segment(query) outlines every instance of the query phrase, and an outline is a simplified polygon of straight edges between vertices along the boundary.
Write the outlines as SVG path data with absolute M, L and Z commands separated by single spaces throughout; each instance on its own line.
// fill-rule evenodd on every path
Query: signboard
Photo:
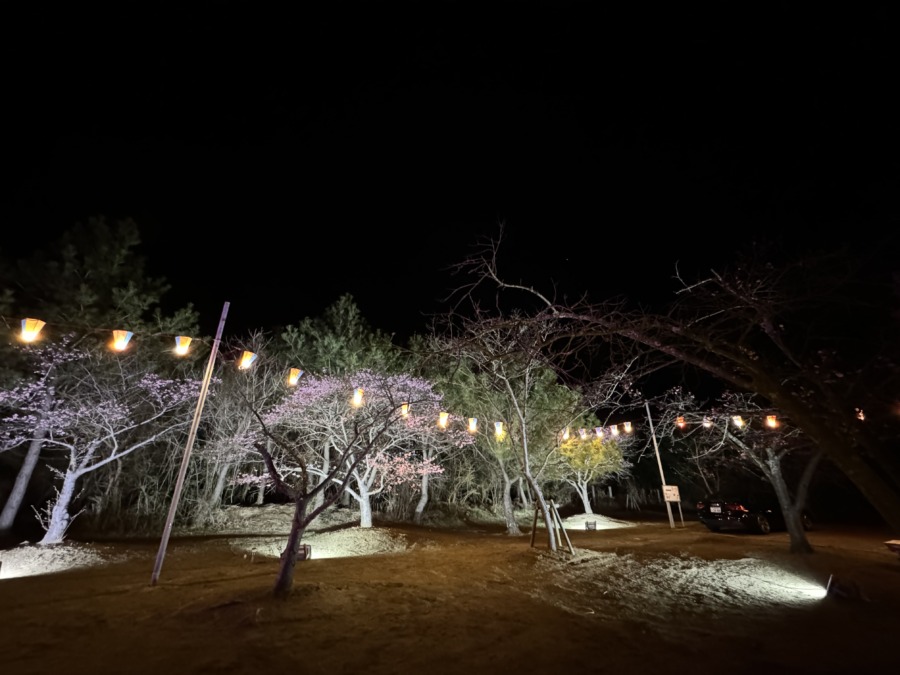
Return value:
M 679 489 L 677 486 L 665 485 L 664 484 L 663 489 L 664 500 L 667 502 L 680 502 Z

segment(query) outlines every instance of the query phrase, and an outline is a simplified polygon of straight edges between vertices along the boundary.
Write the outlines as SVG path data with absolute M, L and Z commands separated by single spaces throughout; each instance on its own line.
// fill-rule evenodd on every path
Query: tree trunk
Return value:
M 418 525 L 422 523 L 424 511 L 429 499 L 429 474 L 426 473 L 421 476 L 420 489 L 420 497 L 414 511 L 414 523 Z
M 291 529 L 286 547 L 281 556 L 281 563 L 272 594 L 277 598 L 285 598 L 290 595 L 293 583 L 294 572 L 301 540 L 306 528 L 306 499 L 302 497 L 295 500 L 295 509 L 291 525 Z
M 42 545 L 47 545 L 61 543 L 64 539 L 66 532 L 72 521 L 69 510 L 75 495 L 75 489 L 79 474 L 66 473 L 62 486 L 52 507 L 49 522 L 44 536 L 38 543 Z
M 584 513 L 588 515 L 593 515 L 592 507 L 588 490 L 588 485 L 585 483 L 578 483 L 574 485 L 583 505 Z
M 539 505 L 543 518 L 548 537 L 548 547 L 550 551 L 554 553 L 558 551 L 555 522 L 548 505 L 538 485 L 527 469 L 524 473 L 527 482 L 533 492 L 535 502 Z
M 359 527 L 364 528 L 371 528 L 373 524 L 371 501 L 369 493 L 361 487 L 358 501 L 360 509 L 360 514 Z
M 43 443 L 43 437 L 47 431 L 42 429 L 41 438 L 32 440 L 21 466 L 18 471 L 14 485 L 0 515 L 0 536 L 9 534 L 12 530 L 14 523 L 25 497 L 29 483 L 39 458 Z
M 27 488 L 39 458 L 44 439 L 47 433 L 46 425 L 41 424 L 35 430 L 35 438 L 30 442 L 28 450 L 17 474 L 14 485 L 0 515 L 0 536 L 8 535 L 11 531 L 27 492 Z M 53 391 L 51 387 L 46 394 L 42 407 L 42 412 L 46 414 L 52 405 L 53 397 Z
M 512 536 L 521 536 L 522 532 L 518 525 L 515 516 L 515 512 L 511 494 L 511 490 L 513 484 L 505 470 L 501 468 L 501 472 L 503 484 L 502 489 L 502 505 L 506 527 L 506 534 Z
M 268 482 L 268 475 L 264 473 L 260 475 L 260 479 L 258 484 L 258 488 L 255 501 L 256 505 L 260 506 L 264 504 L 264 500 L 267 482 Z

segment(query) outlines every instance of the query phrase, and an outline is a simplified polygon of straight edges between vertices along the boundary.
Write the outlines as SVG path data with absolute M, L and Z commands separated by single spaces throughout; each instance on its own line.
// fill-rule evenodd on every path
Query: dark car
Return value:
M 697 503 L 696 507 L 698 519 L 712 532 L 718 532 L 724 530 L 740 530 L 753 533 L 766 534 L 773 531 L 786 529 L 785 519 L 777 502 L 755 499 L 723 498 L 715 495 Z M 804 511 L 801 515 L 801 523 L 805 531 L 812 529 L 812 521 L 808 513 Z

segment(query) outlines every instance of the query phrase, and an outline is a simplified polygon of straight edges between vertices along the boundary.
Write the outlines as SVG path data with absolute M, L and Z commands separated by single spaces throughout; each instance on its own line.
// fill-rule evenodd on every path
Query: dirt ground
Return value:
M 494 674 L 499 673 L 682 673 L 693 675 L 888 673 L 900 664 L 900 557 L 885 546 L 890 534 L 876 527 L 822 527 L 808 534 L 816 553 L 800 557 L 787 553 L 787 535 L 712 534 L 694 520 L 675 515 L 674 528 L 664 513 L 633 512 L 594 517 L 595 531 L 579 519 L 566 519 L 562 550 L 556 557 L 547 550 L 545 529 L 510 538 L 499 525 L 485 522 L 419 527 L 381 523 L 365 532 L 346 521 L 310 533 L 311 558 L 297 564 L 293 595 L 284 601 L 270 597 L 284 537 L 233 531 L 205 537 L 171 536 L 157 583 L 150 584 L 161 541 L 75 541 L 56 547 L 21 546 L 0 552 L 0 657 L 3 673 L 128 674 L 234 673 Z M 38 564 L 38 570 L 15 569 L 30 554 Z M 63 571 L 52 562 L 63 558 L 82 563 Z M 840 592 L 824 595 L 830 577 Z M 350 547 L 350 555 L 339 557 L 342 542 Z

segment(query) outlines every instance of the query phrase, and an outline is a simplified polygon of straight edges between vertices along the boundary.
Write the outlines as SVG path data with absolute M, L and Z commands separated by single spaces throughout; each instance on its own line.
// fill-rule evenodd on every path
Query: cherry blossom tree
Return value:
M 290 533 L 274 588 L 275 596 L 284 596 L 290 592 L 304 532 L 319 514 L 338 500 L 346 490 L 360 505 L 360 527 L 372 527 L 371 498 L 399 485 L 415 482 L 425 475 L 435 475 L 442 469 L 430 458 L 424 458 L 422 448 L 446 444 L 462 447 L 473 442 L 469 434 L 453 425 L 439 426 L 442 398 L 428 381 L 406 375 L 381 375 L 363 369 L 345 377 L 306 375 L 284 400 L 257 414 L 259 428 L 236 440 L 236 446 L 251 442 L 266 465 L 271 483 L 276 491 L 294 502 L 294 514 Z M 246 474 L 238 479 L 247 482 L 259 480 L 259 476 Z
M 56 496 L 39 514 L 45 533 L 39 544 L 53 544 L 62 542 L 76 514 L 71 513 L 81 479 L 144 448 L 165 442 L 190 423 L 190 404 L 197 398 L 199 383 L 193 380 L 167 380 L 142 368 L 140 362 L 125 355 L 116 355 L 63 346 L 50 346 L 42 351 L 40 362 L 46 375 L 0 392 L 0 409 L 7 411 L 4 421 L 8 445 L 41 443 L 48 454 L 50 468 L 60 481 L 55 487 Z
M 67 336 L 82 348 L 95 343 L 96 326 L 126 326 L 135 333 L 196 335 L 198 316 L 191 305 L 164 316 L 159 303 L 170 288 L 166 280 L 147 275 L 144 259 L 139 255 L 141 238 L 138 224 L 130 218 L 111 222 L 102 217 L 91 217 L 84 223 L 77 223 L 42 250 L 15 260 L 0 259 L 0 301 L 4 316 L 37 317 L 48 322 L 41 336 L 47 344 L 55 340 L 61 347 Z M 15 387 L 37 379 L 45 382 L 40 405 L 32 410 L 39 417 L 41 408 L 48 411 L 55 407 L 60 372 L 51 367 L 66 357 L 60 353 L 35 366 L 35 344 L 25 349 L 14 341 L 8 346 L 0 341 L 3 357 L 0 361 L 0 386 Z M 24 503 L 28 487 L 41 456 L 44 428 L 38 424 L 25 449 L 13 487 L 0 512 L 0 536 L 9 533 Z M 165 377 L 170 368 L 179 369 L 191 365 L 193 356 L 188 356 L 176 366 L 162 358 L 158 359 L 153 369 Z M 145 354 L 143 359 L 150 361 L 152 356 Z M 11 331 L 18 326 L 7 326 Z
M 343 378 L 309 376 L 281 405 L 262 417 L 266 425 L 272 429 L 276 420 L 280 428 L 289 428 L 295 433 L 302 433 L 314 456 L 323 457 L 327 449 L 333 464 L 344 465 L 349 476 L 345 489 L 360 507 L 360 527 L 372 527 L 372 498 L 404 483 L 409 483 L 441 472 L 434 458 L 441 448 L 465 446 L 473 442 L 471 436 L 457 423 L 439 426 L 442 398 L 426 380 L 405 375 L 383 376 L 364 370 Z M 331 473 L 322 470 L 322 462 L 317 461 L 306 465 L 310 474 L 325 477 Z M 348 461 L 348 455 L 357 458 L 356 445 L 367 450 L 355 461 Z M 360 390 L 362 398 L 358 405 L 353 402 L 351 394 Z M 329 476 L 332 483 L 344 483 L 343 477 Z M 347 424 L 348 418 L 357 421 L 352 425 Z

